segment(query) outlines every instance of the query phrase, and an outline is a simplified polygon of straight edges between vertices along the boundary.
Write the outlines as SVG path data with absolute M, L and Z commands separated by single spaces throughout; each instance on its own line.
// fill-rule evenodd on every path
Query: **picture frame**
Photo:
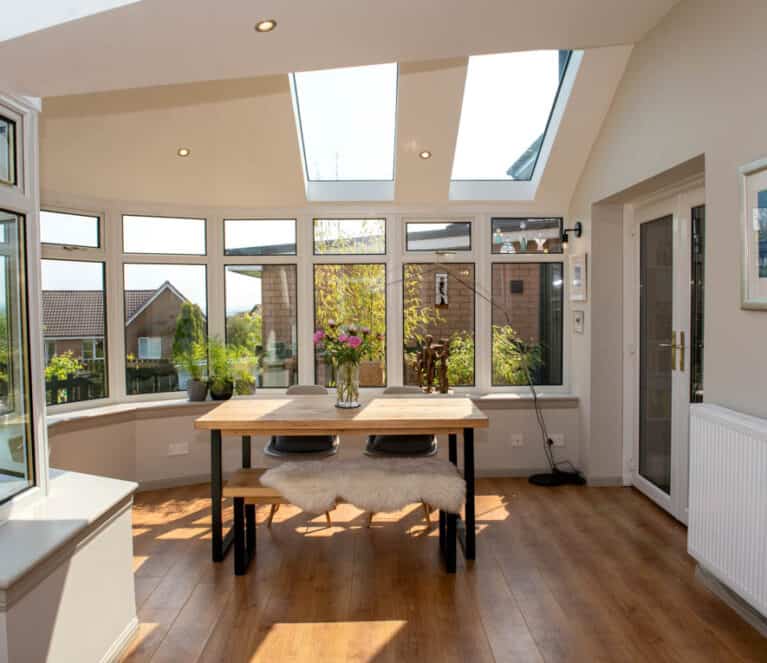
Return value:
M 584 334 L 585 316 L 585 312 L 582 310 L 573 310 L 573 329 L 574 333 L 579 334 Z
M 586 254 L 575 254 L 570 257 L 569 265 L 570 273 L 570 300 L 573 301 L 583 302 L 587 301 L 587 286 L 588 282 L 587 267 L 587 258 Z
M 443 272 L 435 273 L 435 308 L 445 308 L 449 305 L 448 290 L 448 274 Z
M 741 186 L 741 309 L 767 311 L 767 157 L 740 167 Z

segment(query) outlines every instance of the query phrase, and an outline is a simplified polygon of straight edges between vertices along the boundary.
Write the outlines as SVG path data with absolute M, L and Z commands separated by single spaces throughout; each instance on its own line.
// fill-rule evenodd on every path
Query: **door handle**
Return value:
M 678 348 L 680 352 L 679 359 L 679 371 L 685 371 L 685 352 L 686 348 L 685 341 L 685 332 L 680 330 L 680 344 Z
M 672 332 L 672 338 L 671 343 L 659 343 L 658 346 L 660 348 L 666 348 L 671 349 L 671 369 L 675 371 L 677 362 L 676 360 L 677 354 L 676 352 L 678 347 L 676 343 L 676 332 Z

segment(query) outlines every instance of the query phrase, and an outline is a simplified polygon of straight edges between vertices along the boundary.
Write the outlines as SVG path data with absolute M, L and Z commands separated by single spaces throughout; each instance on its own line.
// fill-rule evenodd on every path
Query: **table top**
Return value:
M 488 428 L 488 417 L 467 397 L 415 397 L 383 396 L 363 398 L 361 407 L 356 409 L 342 409 L 334 407 L 336 397 L 327 395 L 259 397 L 226 401 L 195 421 L 195 429 L 218 430 L 234 435 L 265 433 L 273 435 L 303 433 L 331 434 L 355 431 L 369 433 L 435 433 L 456 432 L 466 428 Z

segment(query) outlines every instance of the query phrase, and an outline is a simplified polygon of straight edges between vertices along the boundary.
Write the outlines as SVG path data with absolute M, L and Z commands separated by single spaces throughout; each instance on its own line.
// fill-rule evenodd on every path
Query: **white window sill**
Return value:
M 59 470 L 50 470 L 49 494 L 20 507 L 11 509 L 8 518 L 0 524 L 0 609 L 8 600 L 7 592 L 40 568 L 70 543 L 79 539 L 122 504 L 129 504 L 132 495 L 137 487 L 137 483 Z

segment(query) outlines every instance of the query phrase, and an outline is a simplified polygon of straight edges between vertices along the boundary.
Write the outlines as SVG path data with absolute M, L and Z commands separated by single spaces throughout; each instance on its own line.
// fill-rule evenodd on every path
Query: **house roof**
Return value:
M 102 290 L 42 290 L 43 326 L 45 338 L 83 338 L 104 336 L 104 294 Z M 167 280 L 158 289 L 142 290 L 125 290 L 126 326 L 163 291 L 168 289 L 184 302 L 186 298 Z
M 43 333 L 45 337 L 70 337 L 75 338 L 98 337 L 104 336 L 104 294 L 102 290 L 43 290 L 42 295 L 43 321 Z

